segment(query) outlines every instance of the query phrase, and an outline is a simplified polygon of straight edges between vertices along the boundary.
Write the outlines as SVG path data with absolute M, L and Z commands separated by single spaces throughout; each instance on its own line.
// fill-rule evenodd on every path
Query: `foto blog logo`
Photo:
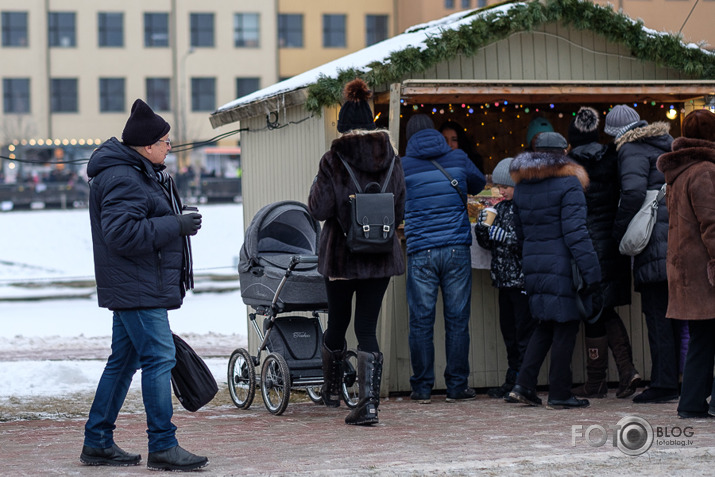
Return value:
M 604 426 L 596 424 L 587 426 L 577 425 L 572 425 L 572 446 L 576 446 L 578 439 L 585 440 L 591 447 L 600 447 L 606 444 L 610 438 L 612 445 L 625 454 L 631 456 L 637 456 L 643 454 L 649 450 L 654 442 L 659 445 L 666 445 L 683 446 L 692 445 L 693 441 L 689 439 L 679 439 L 683 437 L 691 437 L 695 434 L 693 428 L 689 426 L 682 428 L 678 426 L 667 427 L 663 426 L 653 426 L 645 419 L 635 416 L 625 416 L 615 425 L 608 425 Z

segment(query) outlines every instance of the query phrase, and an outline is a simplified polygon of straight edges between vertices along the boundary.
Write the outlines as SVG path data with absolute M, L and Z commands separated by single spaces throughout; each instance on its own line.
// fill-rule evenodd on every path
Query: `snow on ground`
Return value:
M 0 214 L 3 232 L 0 236 L 0 398 L 28 396 L 59 396 L 82 391 L 93 391 L 101 374 L 111 340 L 111 312 L 98 306 L 92 285 L 70 288 L 49 283 L 92 281 L 94 276 L 88 210 L 81 210 L 17 211 Z M 199 208 L 204 218 L 202 228 L 192 240 L 197 289 L 186 296 L 182 308 L 168 312 L 172 328 L 204 356 L 223 356 L 206 358 L 217 380 L 225 380 L 227 361 L 224 355 L 236 347 L 245 346 L 247 330 L 247 310 L 240 297 L 237 270 L 238 256 L 243 240 L 243 209 L 241 204 L 204 205 Z M 32 297 L 56 297 L 49 300 L 36 300 Z M 137 375 L 132 386 L 138 388 L 140 381 Z

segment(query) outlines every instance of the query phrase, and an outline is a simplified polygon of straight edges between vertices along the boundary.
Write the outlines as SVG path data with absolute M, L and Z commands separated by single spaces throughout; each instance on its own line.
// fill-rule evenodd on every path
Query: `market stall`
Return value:
M 260 206 L 280 200 L 306 200 L 320 158 L 337 134 L 336 126 L 342 85 L 356 76 L 364 77 L 375 91 L 374 106 L 378 126 L 388 128 L 401 153 L 404 149 L 404 128 L 411 114 L 430 113 L 438 127 L 449 118 L 463 125 L 482 161 L 487 175 L 501 158 L 518 154 L 526 147 L 525 134 L 531 120 L 538 115 L 546 117 L 556 131 L 566 132 L 572 114 L 586 104 L 604 113 L 615 104 L 632 104 L 646 121 L 669 121 L 673 135 L 678 136 L 681 117 L 693 108 L 708 107 L 715 91 L 715 55 L 695 45 L 684 45 L 673 35 L 653 31 L 608 8 L 573 0 L 556 0 L 544 2 L 509 2 L 479 10 L 466 11 L 412 28 L 402 34 L 222 106 L 210 118 L 215 127 L 240 120 L 243 175 L 244 224 L 249 222 Z M 498 304 L 486 264 L 477 257 L 473 277 L 471 321 L 470 385 L 480 388 L 498 385 L 507 369 L 506 356 L 498 325 Z M 384 300 L 378 333 L 385 360 L 383 387 L 385 392 L 409 391 L 408 315 L 404 276 L 393 279 Z M 633 305 L 619 309 L 631 335 L 635 364 L 645 377 L 649 376 L 650 355 L 638 295 L 634 295 Z M 440 379 L 444 363 L 444 336 L 440 312 L 435 331 L 437 390 L 445 385 Z M 584 347 L 578 344 L 574 357 L 574 382 L 584 379 Z M 476 198 L 473 207 L 493 198 L 490 194 Z M 539 382 L 545 385 L 547 368 L 543 367 Z M 617 376 L 613 362 L 609 376 Z

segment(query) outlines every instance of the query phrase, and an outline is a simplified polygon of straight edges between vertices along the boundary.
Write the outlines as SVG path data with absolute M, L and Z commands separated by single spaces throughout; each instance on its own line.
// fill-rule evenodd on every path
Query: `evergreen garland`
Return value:
M 410 73 L 422 72 L 439 63 L 450 60 L 460 54 L 471 56 L 485 46 L 506 38 L 517 32 L 530 31 L 547 23 L 559 22 L 579 30 L 588 30 L 598 32 L 611 42 L 624 45 L 630 49 L 633 56 L 641 60 L 654 62 L 659 66 L 672 68 L 696 79 L 715 79 L 715 55 L 709 54 L 698 48 L 690 48 L 683 44 L 680 36 L 669 34 L 650 34 L 644 30 L 642 21 L 634 21 L 622 13 L 613 11 L 611 7 L 603 7 L 587 1 L 577 0 L 547 0 L 545 4 L 536 0 L 528 3 L 515 5 L 505 14 L 498 12 L 487 13 L 455 30 L 443 30 L 439 36 L 432 36 L 425 40 L 425 48 L 409 47 L 392 53 L 382 62 L 372 62 L 364 72 L 357 69 L 339 70 L 336 79 L 321 75 L 314 84 L 308 86 L 307 110 L 320 116 L 323 107 L 341 103 L 343 85 L 357 77 L 361 77 L 372 87 L 397 82 Z M 472 15 L 477 15 L 482 12 L 476 11 Z

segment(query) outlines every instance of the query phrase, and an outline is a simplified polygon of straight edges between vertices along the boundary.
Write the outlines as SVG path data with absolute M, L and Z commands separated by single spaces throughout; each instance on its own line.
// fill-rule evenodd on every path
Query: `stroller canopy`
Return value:
M 239 265 L 239 271 L 248 272 L 252 266 L 258 264 L 259 257 L 283 268 L 287 267 L 290 257 L 294 255 L 318 255 L 320 224 L 310 214 L 305 204 L 295 201 L 280 201 L 265 206 L 257 212 L 246 231 L 243 245 L 241 249 Z

